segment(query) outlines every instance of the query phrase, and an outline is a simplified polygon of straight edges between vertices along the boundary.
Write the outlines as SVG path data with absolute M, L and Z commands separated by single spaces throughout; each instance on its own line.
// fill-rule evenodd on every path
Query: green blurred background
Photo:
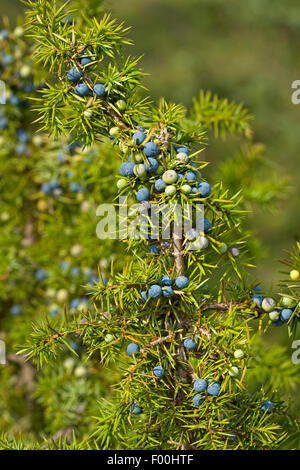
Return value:
M 279 174 L 290 177 L 291 192 L 282 202 L 277 213 L 258 211 L 249 217 L 249 224 L 260 238 L 267 255 L 259 262 L 258 275 L 267 287 L 278 271 L 278 259 L 299 237 L 298 211 L 299 195 L 300 167 L 298 163 L 299 139 L 300 105 L 292 105 L 291 98 L 293 81 L 300 78 L 299 56 L 300 44 L 300 11 L 299 0 L 249 0 L 245 3 L 238 0 L 133 0 L 107 0 L 113 15 L 132 25 L 131 36 L 135 44 L 130 53 L 138 55 L 144 54 L 141 65 L 149 74 L 144 81 L 154 99 L 162 96 L 189 106 L 193 97 L 199 94 L 200 89 L 209 90 L 231 100 L 242 101 L 251 113 L 255 115 L 254 126 L 255 140 L 266 144 L 268 157 L 273 163 Z M 230 155 L 238 149 L 238 138 L 210 143 L 205 159 L 212 162 L 212 171 L 215 163 Z M 19 0 L 1 0 L 1 15 L 8 15 L 14 23 L 17 15 L 23 7 Z

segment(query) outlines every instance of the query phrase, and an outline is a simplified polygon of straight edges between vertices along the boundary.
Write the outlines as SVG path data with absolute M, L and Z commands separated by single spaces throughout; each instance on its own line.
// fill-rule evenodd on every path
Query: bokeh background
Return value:
M 300 77 L 299 55 L 300 45 L 300 9 L 298 0 L 251 0 L 244 2 L 233 0 L 140 0 L 107 0 L 115 16 L 126 21 L 127 25 L 133 25 L 131 35 L 135 44 L 130 52 L 139 55 L 144 54 L 140 65 L 150 74 L 145 79 L 145 83 L 155 100 L 162 96 L 189 106 L 193 97 L 199 94 L 200 89 L 210 90 L 220 96 L 243 103 L 255 117 L 253 123 L 255 140 L 266 144 L 266 153 L 279 175 L 289 177 L 289 191 L 276 212 L 256 210 L 249 218 L 249 224 L 261 240 L 265 254 L 258 267 L 258 277 L 267 284 L 278 272 L 278 259 L 284 255 L 284 250 L 290 248 L 299 237 L 299 190 L 300 176 L 299 153 L 300 148 L 299 139 L 300 107 L 291 103 L 291 83 Z M 237 150 L 237 138 L 230 138 L 223 142 L 213 140 L 206 153 L 206 159 L 212 163 L 210 172 L 214 170 L 214 164 Z M 24 7 L 19 0 L 1 0 L 1 14 L 6 14 L 14 23 Z

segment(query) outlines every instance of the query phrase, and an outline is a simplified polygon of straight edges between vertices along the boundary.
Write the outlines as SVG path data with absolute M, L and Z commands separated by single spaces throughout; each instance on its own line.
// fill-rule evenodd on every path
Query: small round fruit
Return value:
M 217 396 L 221 393 L 220 392 L 221 387 L 219 382 L 216 382 L 211 385 L 209 385 L 207 389 L 207 393 L 212 396 Z
M 119 100 L 116 102 L 116 106 L 120 111 L 124 111 L 126 109 L 127 105 L 127 103 L 123 100 Z
M 125 162 L 121 164 L 119 170 L 121 175 L 127 177 L 134 176 L 134 169 L 135 165 L 133 163 L 129 163 Z
M 168 170 L 163 174 L 162 178 L 165 183 L 170 185 L 176 182 L 177 180 L 177 175 L 176 171 L 172 170 Z
M 256 294 L 252 296 L 252 301 L 260 307 L 262 306 L 263 298 L 261 295 L 257 294 Z
M 172 286 L 172 279 L 171 277 L 167 275 L 163 275 L 161 279 L 161 282 L 163 286 Z
M 202 182 L 198 184 L 198 189 L 202 198 L 203 196 L 204 198 L 208 197 L 211 193 L 211 186 L 206 182 Z
M 238 349 L 234 351 L 234 357 L 237 359 L 242 359 L 244 356 L 244 352 L 240 349 Z
M 230 249 L 230 252 L 233 257 L 238 257 L 240 253 L 239 249 L 235 247 L 234 247 Z
M 153 173 L 158 169 L 158 161 L 155 159 L 151 157 L 149 157 L 147 162 L 145 163 L 145 167 L 148 172 Z
M 165 372 L 164 368 L 160 366 L 156 366 L 153 368 L 153 372 L 156 377 L 160 378 L 164 376 Z
M 142 131 L 137 131 L 139 132 L 134 133 L 132 137 L 132 140 L 134 144 L 141 145 L 146 138 L 146 134 Z
M 261 409 L 261 410 L 271 412 L 274 410 L 274 407 L 271 401 L 270 400 L 267 400 L 262 404 Z
M 195 391 L 200 393 L 203 392 L 207 389 L 208 384 L 206 380 L 202 379 L 198 379 L 193 383 L 193 387 Z
M 197 394 L 194 394 L 192 398 L 192 402 L 194 406 L 199 407 L 204 401 L 205 400 L 200 393 L 195 393 Z
M 143 187 L 144 188 L 139 189 L 136 195 L 137 199 L 139 202 L 148 201 L 150 198 L 150 192 L 147 188 Z
M 88 118 L 92 117 L 93 113 L 94 112 L 90 109 L 89 109 L 87 110 L 86 110 L 83 112 L 84 116 Z
M 164 297 L 168 298 L 172 297 L 174 293 L 172 287 L 168 286 L 164 286 L 166 287 L 163 287 L 162 292 Z
M 184 341 L 184 347 L 189 350 L 192 351 L 196 350 L 198 347 L 198 345 L 196 341 L 192 338 L 186 338 Z
M 112 136 L 118 136 L 120 134 L 120 130 L 119 127 L 116 126 L 111 128 L 110 127 L 109 134 Z
M 280 312 L 275 310 L 274 310 L 270 312 L 269 315 L 269 319 L 274 322 L 278 320 L 280 316 Z
M 227 252 L 228 248 L 227 244 L 225 243 L 221 243 L 220 247 L 219 248 L 219 249 L 221 253 L 221 254 L 225 254 Z
M 154 158 L 159 153 L 159 149 L 157 145 L 153 142 L 147 142 L 145 145 L 143 150 L 144 150 L 145 155 L 149 158 Z
M 166 183 L 161 179 L 157 179 L 159 180 L 156 180 L 154 185 L 156 190 L 159 192 L 163 192 L 164 191 L 166 187 Z
M 104 97 L 106 93 L 106 91 L 105 86 L 101 83 L 96 83 L 94 87 L 94 94 L 98 97 Z
M 134 343 L 130 343 L 127 347 L 127 354 L 131 357 L 139 352 L 139 348 L 138 344 Z
M 117 188 L 120 190 L 124 189 L 127 185 L 127 181 L 124 179 L 119 179 L 117 182 Z
M 291 280 L 295 281 L 299 279 L 300 275 L 299 271 L 297 270 L 293 270 L 291 271 L 290 272 L 290 276 Z
M 137 415 L 142 413 L 142 409 L 137 403 L 133 403 L 135 404 L 132 404 L 130 409 L 133 414 Z
M 266 312 L 268 313 L 272 311 L 276 305 L 276 301 L 274 299 L 266 297 L 266 298 L 263 299 L 262 304 L 262 309 Z
M 71 82 L 76 82 L 80 79 L 82 75 L 82 71 L 80 67 L 76 68 L 74 67 L 70 69 L 70 70 L 67 74 L 67 79 Z
M 295 307 L 297 303 L 293 298 L 285 296 L 285 297 L 282 298 L 282 306 L 288 308 L 293 308 Z
M 159 285 L 155 284 L 151 286 L 150 285 L 149 291 L 148 293 L 149 297 L 154 298 L 159 298 L 162 294 L 162 289 Z
M 106 343 L 108 343 L 112 342 L 115 338 L 112 334 L 107 334 L 104 339 Z
M 189 185 L 186 184 L 182 185 L 180 189 L 182 193 L 186 194 L 190 194 L 192 189 L 190 185 Z
M 228 369 L 230 370 L 228 371 L 230 376 L 235 377 L 237 377 L 239 375 L 239 371 L 238 367 L 234 366 L 232 366 Z
M 83 97 L 85 97 L 89 95 L 90 91 L 89 87 L 85 84 L 83 83 L 81 83 L 75 86 L 75 93 L 80 96 Z
M 286 309 L 283 309 L 280 313 L 280 320 L 284 322 L 288 322 L 291 317 L 293 313 L 294 312 L 290 309 L 284 308 Z
M 189 160 L 189 158 L 187 154 L 183 152 L 178 152 L 176 156 L 176 160 L 180 161 L 182 163 L 187 163 Z
M 176 187 L 172 185 L 167 185 L 165 189 L 165 193 L 166 195 L 171 196 L 175 195 L 177 191 Z
M 189 279 L 187 277 L 183 276 L 178 276 L 175 281 L 176 287 L 180 288 L 178 289 L 183 289 L 187 287 L 188 287 L 189 283 Z

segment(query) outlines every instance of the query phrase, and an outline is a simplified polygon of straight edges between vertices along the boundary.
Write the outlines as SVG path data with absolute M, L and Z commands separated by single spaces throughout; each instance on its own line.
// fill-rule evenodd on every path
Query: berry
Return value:
M 196 341 L 192 338 L 186 338 L 184 341 L 184 347 L 189 350 L 192 351 L 197 349 L 198 347 L 198 345 Z
M 76 82 L 80 79 L 82 75 L 82 71 L 80 67 L 76 68 L 74 67 L 70 69 L 70 70 L 67 74 L 67 79 L 71 82 Z
M 171 277 L 167 275 L 163 275 L 161 279 L 161 282 L 163 286 L 172 286 L 172 279 Z
M 92 59 L 90 57 L 86 56 L 87 57 L 83 57 L 80 62 L 81 62 L 81 65 L 84 66 L 85 66 L 92 62 Z
M 133 173 L 134 167 L 135 166 L 133 163 L 129 163 L 125 162 L 121 164 L 119 170 L 121 175 L 124 176 L 131 177 L 129 176 L 134 176 L 134 171 Z
M 156 366 L 153 368 L 153 372 L 156 377 L 160 378 L 164 376 L 165 372 L 164 368 L 160 366 Z
M 144 179 L 147 175 L 147 171 L 145 165 L 143 164 L 138 164 L 134 166 L 134 172 L 135 176 L 139 177 L 140 179 Z
M 299 271 L 297 270 L 293 270 L 291 271 L 290 272 L 290 276 L 291 280 L 295 281 L 299 279 L 300 275 Z
M 176 287 L 180 288 L 178 289 L 183 289 L 187 287 L 188 287 L 189 283 L 189 279 L 187 277 L 183 276 L 178 276 L 175 281 Z
M 191 187 L 190 185 L 185 184 L 183 185 L 182 185 L 180 189 L 181 189 L 181 190 L 184 194 L 188 194 L 191 193 L 192 188 Z
M 198 189 L 202 197 L 208 197 L 211 193 L 211 186 L 206 182 L 202 182 L 198 184 Z
M 138 144 L 136 145 L 141 145 L 145 139 L 146 138 L 146 134 L 142 131 L 137 131 L 139 132 L 134 133 L 132 139 L 133 143 Z
M 104 97 L 106 93 L 106 91 L 105 87 L 102 83 L 98 83 L 94 85 L 94 94 L 98 97 Z
M 263 298 L 261 295 L 257 294 L 256 294 L 252 296 L 252 301 L 260 307 L 262 306 Z
M 156 144 L 152 142 L 147 142 L 149 143 L 146 143 L 143 149 L 145 154 L 148 158 L 157 156 L 158 152 L 159 154 L 159 149 L 157 145 Z
M 276 305 L 276 303 L 274 299 L 266 297 L 266 298 L 263 299 L 262 304 L 262 309 L 266 312 L 268 313 L 272 311 Z
M 163 174 L 162 178 L 165 183 L 170 185 L 176 182 L 177 180 L 177 175 L 176 171 L 172 170 L 168 170 Z
M 83 189 L 80 183 L 78 182 L 72 182 L 69 187 L 70 187 L 70 191 L 76 193 L 84 192 L 83 191 Z
M 120 190 L 124 189 L 127 185 L 127 181 L 124 179 L 119 179 L 117 182 L 117 188 Z
M 147 188 L 143 187 L 144 188 L 139 189 L 136 195 L 137 199 L 139 202 L 148 201 L 150 197 L 150 192 Z
M 185 174 L 185 180 L 193 182 L 197 181 L 196 180 L 196 176 L 194 172 L 192 171 L 187 171 Z
M 208 385 L 207 381 L 203 379 L 198 379 L 193 383 L 193 387 L 196 392 L 204 392 L 206 389 Z
M 147 291 L 141 291 L 140 295 L 140 299 L 142 303 L 146 303 L 147 300 L 149 296 L 148 295 Z
M 20 305 L 13 305 L 10 309 L 10 313 L 15 316 L 19 315 L 21 313 L 21 309 Z
M 124 111 L 126 109 L 127 105 L 127 103 L 123 100 L 118 100 L 116 103 L 117 108 L 121 111 Z
M 207 238 L 203 236 L 201 236 L 196 240 L 194 245 L 197 250 L 201 250 L 207 248 L 209 244 L 209 242 Z
M 176 190 L 177 191 L 175 186 L 171 185 L 167 185 L 165 189 L 165 194 L 169 196 L 172 196 L 176 194 Z
M 261 292 L 262 290 L 260 286 L 259 285 L 254 288 L 253 289 L 254 292 Z
M 89 88 L 86 84 L 82 83 L 75 86 L 75 93 L 80 96 L 85 97 L 83 96 L 88 96 L 89 92 L 90 94 L 90 90 Z
M 7 119 L 5 117 L 1 116 L 0 117 L 0 129 L 4 129 L 7 128 L 8 124 Z
M 159 252 L 159 249 L 157 245 L 155 244 L 151 245 L 150 245 L 149 249 L 149 253 L 156 254 L 160 253 Z
M 205 217 L 203 219 L 203 226 L 204 232 L 210 233 L 212 228 L 212 225 L 210 221 Z
M 46 279 L 47 275 L 47 273 L 42 269 L 38 269 L 40 270 L 37 270 L 35 274 L 35 278 L 39 281 L 42 281 Z
M 268 411 L 272 412 L 274 409 L 274 407 L 271 401 L 270 400 L 266 400 L 262 405 L 261 408 L 263 411 Z
M 158 168 L 159 164 L 158 164 L 157 160 L 151 157 L 150 156 L 148 160 L 145 164 L 145 167 L 148 172 L 155 172 Z
M 177 152 L 176 159 L 182 163 L 187 163 L 189 159 L 188 155 L 184 152 L 179 152 L 178 154 Z
M 274 322 L 274 325 L 277 327 L 279 327 L 283 325 L 285 323 L 279 318 L 278 320 Z
M 139 347 L 138 344 L 134 343 L 130 343 L 127 347 L 127 353 L 131 358 L 135 353 L 136 355 L 139 351 Z
M 189 153 L 189 149 L 185 146 L 181 146 L 183 147 L 176 147 L 175 149 L 177 153 L 184 153 L 188 155 Z
M 114 137 L 119 135 L 120 131 L 119 127 L 115 126 L 115 127 L 110 128 L 109 133 L 111 136 L 115 136 Z
M 233 257 L 238 257 L 240 253 L 239 249 L 235 247 L 234 247 L 230 249 L 230 252 Z
M 297 302 L 293 299 L 289 297 L 283 297 L 282 300 L 282 306 L 288 308 L 293 308 L 295 307 Z
M 167 298 L 168 298 L 172 297 L 174 293 L 172 287 L 168 286 L 165 286 L 162 290 L 163 296 Z
M 218 396 L 220 392 L 220 383 L 218 382 L 216 382 L 211 385 L 209 385 L 207 389 L 207 393 L 212 396 Z
M 239 371 L 238 367 L 234 366 L 231 366 L 229 369 L 229 375 L 233 377 L 237 377 L 239 373 Z
M 280 314 L 280 320 L 284 322 L 289 322 L 287 321 L 291 318 L 293 311 L 290 309 L 286 309 L 286 308 L 282 310 Z
M 112 342 L 115 338 L 112 334 L 107 334 L 104 339 L 106 343 L 108 343 Z
M 157 298 L 161 296 L 162 294 L 162 289 L 159 285 L 155 284 L 151 286 L 150 286 L 148 295 L 152 298 Z
M 269 313 L 269 319 L 274 322 L 278 321 L 278 320 L 280 316 L 280 312 L 275 310 L 274 310 Z
M 200 393 L 196 393 L 198 394 L 194 394 L 192 398 L 192 402 L 194 406 L 199 407 L 204 401 L 204 399 Z
M 237 359 L 242 359 L 244 356 L 244 352 L 240 349 L 238 349 L 234 351 L 234 357 Z
M 133 414 L 137 415 L 142 413 L 142 409 L 137 403 L 133 403 L 135 404 L 132 404 L 130 409 Z

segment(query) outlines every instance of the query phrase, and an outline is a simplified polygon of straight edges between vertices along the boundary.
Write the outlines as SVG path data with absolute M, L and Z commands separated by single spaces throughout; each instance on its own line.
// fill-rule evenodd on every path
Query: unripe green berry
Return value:
M 228 369 L 230 370 L 228 371 L 230 376 L 235 377 L 237 377 L 239 375 L 239 371 L 238 367 L 234 366 L 232 366 Z
M 123 100 L 118 100 L 116 104 L 116 106 L 119 110 L 124 111 L 126 109 L 127 103 Z
M 300 275 L 299 271 L 297 270 L 293 270 L 290 272 L 290 276 L 291 280 L 295 281 L 299 279 Z
M 119 128 L 117 127 L 113 127 L 109 130 L 109 134 L 112 136 L 118 136 L 120 132 Z
M 172 170 L 168 170 L 163 174 L 162 178 L 165 183 L 170 185 L 176 182 L 177 180 L 177 175 L 176 171 Z
M 147 172 L 145 167 L 144 164 L 137 164 L 136 166 L 135 164 L 133 171 L 135 175 L 136 176 L 142 179 L 146 177 L 147 176 Z
M 237 359 L 242 359 L 244 356 L 244 352 L 240 349 L 238 349 L 234 351 L 234 357 Z
M 280 316 L 280 312 L 275 310 L 274 310 L 270 312 L 269 315 L 269 319 L 272 321 L 276 321 L 278 320 Z
M 119 179 L 117 182 L 117 187 L 120 191 L 121 190 L 127 186 L 127 181 L 124 179 Z
M 225 254 L 227 252 L 228 248 L 226 244 L 227 243 L 222 243 L 219 248 L 220 252 L 223 254 Z
M 144 161 L 144 157 L 142 153 L 134 153 L 136 154 L 132 154 L 132 161 L 133 161 L 137 163 L 142 163 Z
M 288 298 L 287 296 L 282 298 L 282 306 L 288 308 L 294 308 L 296 306 L 297 302 L 293 299 L 289 297 Z
M 168 196 L 172 196 L 177 193 L 175 192 L 177 191 L 175 186 L 171 185 L 168 185 L 167 187 L 166 185 L 165 192 Z
M 89 110 L 85 110 L 83 114 L 84 114 L 84 116 L 88 118 L 92 117 L 93 113 L 92 110 L 88 109 Z
M 115 338 L 112 334 L 107 334 L 104 339 L 106 343 L 108 343 L 112 342 Z
M 181 189 L 181 190 L 184 194 L 188 194 L 190 193 L 192 189 L 190 185 L 186 184 L 185 184 L 183 185 L 182 185 L 180 189 Z

